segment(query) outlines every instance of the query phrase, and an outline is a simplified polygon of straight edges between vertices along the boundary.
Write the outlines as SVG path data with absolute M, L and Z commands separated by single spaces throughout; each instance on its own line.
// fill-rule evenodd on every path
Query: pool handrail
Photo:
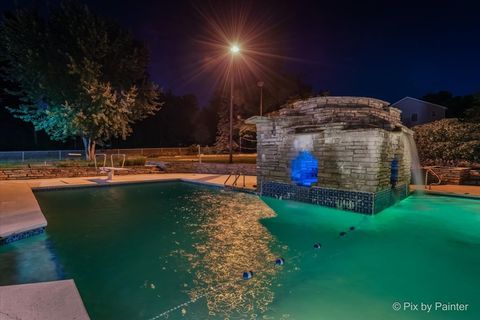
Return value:
M 234 176 L 234 180 L 231 186 L 234 187 L 238 186 L 237 185 L 237 182 L 239 178 L 243 176 L 243 188 L 247 187 L 246 186 L 246 180 L 245 182 L 246 176 L 244 173 L 240 172 L 231 172 L 227 178 L 224 183 L 224 186 L 227 186 L 227 182 L 229 181 L 232 176 Z
M 431 186 L 434 185 L 440 185 L 442 181 L 439 175 L 433 171 L 433 169 L 429 167 L 426 167 L 425 170 L 425 189 L 427 189 L 431 190 Z M 437 178 L 438 181 L 437 182 L 433 182 L 429 184 L 428 183 L 428 174 L 430 173 Z

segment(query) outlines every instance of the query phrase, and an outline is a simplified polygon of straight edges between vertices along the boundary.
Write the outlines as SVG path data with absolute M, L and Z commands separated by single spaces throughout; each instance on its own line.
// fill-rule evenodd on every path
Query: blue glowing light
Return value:
M 315 158 L 310 152 L 306 151 L 301 151 L 296 158 L 292 160 L 291 171 L 291 178 L 294 183 L 301 186 L 310 186 L 317 182 L 318 166 L 318 162 Z

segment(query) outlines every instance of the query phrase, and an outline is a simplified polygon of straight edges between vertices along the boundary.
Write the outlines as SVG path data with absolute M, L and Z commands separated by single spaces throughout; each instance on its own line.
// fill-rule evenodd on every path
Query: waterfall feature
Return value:
M 257 162 L 257 179 L 261 196 L 292 200 L 368 214 L 376 214 L 394 204 L 394 199 L 401 200 L 407 197 L 412 176 L 415 183 L 421 183 L 418 159 L 412 138 L 414 132 L 401 124 L 401 111 L 393 107 L 388 102 L 366 97 L 335 97 L 330 96 L 311 98 L 290 103 L 268 117 L 252 117 L 246 121 L 257 126 L 258 149 L 260 155 Z
M 424 185 L 422 174 L 422 170 L 415 141 L 414 142 L 413 134 L 408 132 L 404 132 L 403 137 L 404 143 L 406 150 L 410 156 L 411 161 L 412 183 L 415 185 Z

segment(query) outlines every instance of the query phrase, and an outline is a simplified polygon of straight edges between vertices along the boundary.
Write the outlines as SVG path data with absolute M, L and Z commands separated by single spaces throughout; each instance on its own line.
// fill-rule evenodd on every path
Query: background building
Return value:
M 403 123 L 408 127 L 414 127 L 412 126 L 428 123 L 435 121 L 440 120 L 445 118 L 446 107 L 440 105 L 417 99 L 410 97 L 406 97 L 394 103 L 390 106 L 398 109 L 402 111 L 401 118 Z

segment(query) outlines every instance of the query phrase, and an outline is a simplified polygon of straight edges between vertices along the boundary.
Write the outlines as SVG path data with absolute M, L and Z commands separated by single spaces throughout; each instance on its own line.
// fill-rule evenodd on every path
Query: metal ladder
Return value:
M 239 178 L 243 177 L 243 186 L 241 187 L 245 188 L 246 187 L 245 178 L 245 174 L 240 172 L 235 172 L 237 173 L 230 173 L 226 180 L 225 179 L 224 186 L 227 187 L 237 187 L 238 181 Z M 227 185 L 227 182 L 231 179 L 229 178 L 234 177 L 233 183 L 231 185 Z
M 434 185 L 440 185 L 442 181 L 441 180 L 441 179 L 432 169 L 427 167 L 426 169 L 425 167 L 426 172 L 425 173 L 425 189 L 427 189 L 431 190 L 431 186 Z M 429 173 L 436 177 L 438 181 L 434 183 L 433 182 L 429 184 L 428 181 L 428 179 Z

